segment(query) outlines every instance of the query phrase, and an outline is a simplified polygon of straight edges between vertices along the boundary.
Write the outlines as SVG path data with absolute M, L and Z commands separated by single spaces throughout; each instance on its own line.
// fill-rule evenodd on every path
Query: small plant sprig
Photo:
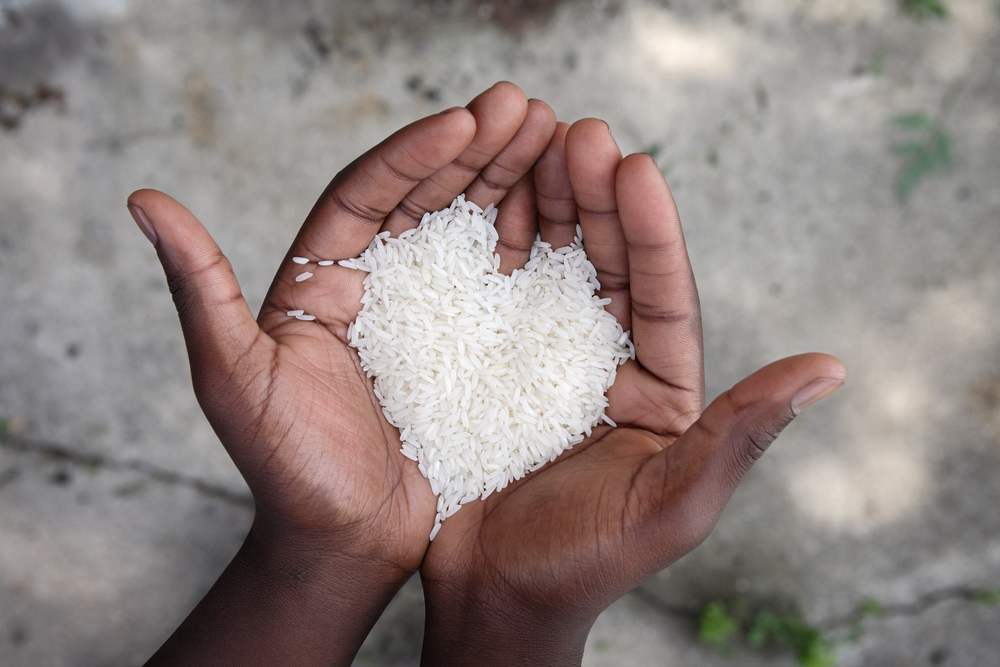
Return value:
M 949 85 L 941 101 L 939 112 L 935 115 L 922 112 L 907 113 L 891 117 L 891 123 L 914 138 L 914 140 L 895 145 L 892 150 L 903 162 L 897 182 L 897 196 L 904 203 L 924 177 L 937 173 L 949 172 L 952 162 L 952 144 L 950 135 L 945 126 L 945 121 L 964 91 L 968 82 L 966 77 L 960 77 Z
M 903 0 L 901 7 L 904 13 L 919 18 L 935 18 L 942 19 L 948 17 L 948 10 L 943 0 Z
M 916 136 L 913 140 L 893 146 L 893 153 L 903 161 L 897 182 L 897 195 L 900 201 L 906 201 L 920 182 L 927 176 L 950 171 L 952 162 L 951 139 L 942 122 L 924 113 L 911 113 L 892 117 L 892 123 L 902 130 Z
M 887 607 L 875 599 L 865 600 L 849 614 L 818 626 L 809 624 L 799 614 L 781 614 L 764 608 L 752 616 L 748 614 L 746 601 L 739 600 L 731 607 L 720 601 L 713 601 L 706 604 L 698 615 L 698 637 L 701 642 L 713 646 L 724 653 L 730 653 L 734 641 L 742 641 L 754 648 L 775 644 L 790 650 L 801 667 L 833 667 L 836 663 L 835 650 L 837 646 L 859 641 L 864 633 L 866 620 L 883 617 L 889 613 L 910 615 L 946 599 L 964 599 L 989 608 L 1000 604 L 1000 588 L 980 589 L 956 588 L 944 593 L 932 593 L 913 603 Z
M 832 645 L 822 630 L 805 622 L 800 616 L 794 615 L 789 616 L 781 615 L 765 610 L 758 613 L 749 624 L 749 629 L 744 633 L 742 624 L 723 602 L 714 601 L 707 604 L 699 615 L 699 640 L 724 652 L 730 651 L 732 640 L 742 637 L 753 647 L 759 647 L 769 643 L 776 643 L 792 651 L 799 665 L 803 667 L 832 667 L 835 663 Z
M 995 590 L 982 591 L 975 596 L 975 601 L 981 605 L 986 606 L 993 606 L 1000 605 L 1000 589 L 993 589 Z
M 729 649 L 729 639 L 740 631 L 740 626 L 737 620 L 730 615 L 724 603 L 716 601 L 708 603 L 699 615 L 699 640 L 704 643 L 712 645 L 726 653 Z
M 835 658 L 830 643 L 820 629 L 805 622 L 800 616 L 780 616 L 764 610 L 757 615 L 748 635 L 748 642 L 753 646 L 761 646 L 769 642 L 775 642 L 791 650 L 794 654 L 799 665 L 803 667 L 830 667 L 835 664 Z

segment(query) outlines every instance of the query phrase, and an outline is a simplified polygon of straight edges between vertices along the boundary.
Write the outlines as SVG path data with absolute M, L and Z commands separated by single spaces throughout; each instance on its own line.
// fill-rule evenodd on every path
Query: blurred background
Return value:
M 352 159 L 407 122 L 468 100 L 502 78 L 551 103 L 560 119 L 605 118 L 624 152 L 652 152 L 670 182 L 680 208 L 704 309 L 708 390 L 712 397 L 770 360 L 814 349 L 836 354 L 852 373 L 847 387 L 801 416 L 748 476 L 707 543 L 606 610 L 590 633 L 584 665 L 943 665 L 1000 665 L 1000 123 L 1000 2 L 985 0 L 380 0 L 336 2 L 312 0 L 0 0 L 0 665 L 128 666 L 142 664 L 197 602 L 239 548 L 253 514 L 249 493 L 194 400 L 180 329 L 155 254 L 126 212 L 125 197 L 139 187 L 155 187 L 175 196 L 203 220 L 228 255 L 254 310 L 303 218 L 330 178 Z M 424 615 L 419 581 L 399 594 L 359 654 L 356 665 L 416 665 Z

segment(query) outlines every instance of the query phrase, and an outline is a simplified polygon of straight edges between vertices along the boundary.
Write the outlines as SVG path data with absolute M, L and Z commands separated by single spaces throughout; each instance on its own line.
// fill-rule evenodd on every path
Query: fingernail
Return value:
M 844 384 L 844 380 L 829 378 L 818 378 L 809 382 L 799 389 L 792 399 L 791 404 L 791 408 L 794 415 L 798 415 L 802 410 L 818 402 L 838 389 Z
M 154 230 L 149 220 L 143 210 L 134 204 L 128 204 L 127 206 L 130 213 L 140 229 L 151 243 L 155 246 L 157 242 L 157 238 Z

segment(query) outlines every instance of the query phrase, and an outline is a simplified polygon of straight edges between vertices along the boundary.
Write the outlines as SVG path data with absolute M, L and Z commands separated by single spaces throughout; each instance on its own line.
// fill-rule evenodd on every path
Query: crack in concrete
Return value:
M 883 619 L 920 616 L 938 604 L 955 601 L 973 602 L 979 604 L 991 604 L 986 602 L 998 593 L 995 589 L 984 589 L 958 585 L 927 592 L 908 603 L 884 604 L 874 601 L 864 603 L 850 613 L 828 619 L 816 625 L 831 632 L 852 628 L 869 619 Z M 878 607 L 874 609 L 868 608 L 873 602 Z
M 873 600 L 864 602 L 848 613 L 817 622 L 814 626 L 830 633 L 837 633 L 857 630 L 860 624 L 867 620 L 880 620 L 904 617 L 917 617 L 939 604 L 951 601 L 961 601 L 989 605 L 998 594 L 998 589 L 986 589 L 960 585 L 947 587 L 924 593 L 911 602 L 888 604 L 883 604 Z M 664 616 L 679 618 L 697 623 L 703 608 L 689 606 L 675 605 L 665 602 L 641 585 L 631 591 L 631 595 Z
M 188 487 L 200 494 L 238 506 L 254 509 L 253 497 L 248 493 L 242 494 L 198 478 L 173 471 L 142 461 L 125 461 L 99 454 L 79 452 L 63 444 L 27 439 L 10 435 L 0 435 L 0 449 L 21 453 L 31 454 L 83 468 L 95 468 L 109 471 L 138 473 L 153 481 L 167 485 Z M 951 601 L 962 601 L 980 604 L 997 595 L 997 589 L 986 589 L 959 585 L 927 592 L 910 602 L 885 604 L 874 601 L 867 601 L 848 613 L 817 622 L 815 626 L 827 632 L 836 633 L 858 629 L 859 625 L 869 619 L 885 619 L 920 616 L 936 605 Z M 663 616 L 682 619 L 696 624 L 703 608 L 667 603 L 641 585 L 628 593 Z M 14 467 L 0 473 L 0 488 L 16 480 L 20 475 Z M 877 609 L 871 609 L 873 602 Z
M 250 493 L 239 493 L 208 481 L 166 469 L 143 461 L 131 460 L 120 460 L 100 454 L 79 452 L 63 444 L 33 440 L 10 435 L 2 435 L 0 439 L 0 449 L 16 452 L 36 455 L 82 468 L 93 468 L 109 471 L 138 473 L 153 481 L 170 486 L 181 486 L 190 488 L 202 495 L 223 501 L 238 506 L 253 509 L 255 504 Z

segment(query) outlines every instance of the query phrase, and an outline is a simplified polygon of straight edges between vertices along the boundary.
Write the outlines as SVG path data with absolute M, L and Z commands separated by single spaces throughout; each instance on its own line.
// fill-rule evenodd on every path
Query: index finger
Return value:
M 339 260 L 355 257 L 365 250 L 382 227 L 384 221 L 417 184 L 450 163 L 465 150 L 475 135 L 476 125 L 472 114 L 464 108 L 455 108 L 420 120 L 403 128 L 353 162 L 333 179 L 312 209 L 291 248 L 290 254 L 313 260 Z

